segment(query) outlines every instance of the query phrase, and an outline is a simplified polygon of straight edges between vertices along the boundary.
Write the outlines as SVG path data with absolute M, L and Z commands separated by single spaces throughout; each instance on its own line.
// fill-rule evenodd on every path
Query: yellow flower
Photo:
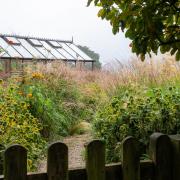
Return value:
M 32 93 L 28 93 L 30 94 L 27 94 L 27 97 L 31 98 L 33 96 Z
M 17 93 L 20 95 L 23 95 L 23 92 L 21 91 Z
M 44 77 L 42 73 L 41 73 L 36 72 L 32 74 L 32 78 L 37 79 L 43 79 Z

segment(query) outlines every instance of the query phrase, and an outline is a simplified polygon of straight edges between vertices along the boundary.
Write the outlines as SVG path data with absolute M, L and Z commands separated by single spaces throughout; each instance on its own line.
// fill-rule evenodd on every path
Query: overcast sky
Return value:
M 65 39 L 70 40 L 73 35 L 75 44 L 85 45 L 89 47 L 96 52 L 100 54 L 102 62 L 109 62 L 116 58 L 122 61 L 128 60 L 132 56 L 130 46 L 129 48 L 130 41 L 124 37 L 124 35 L 122 32 L 115 36 L 112 33 L 111 27 L 109 22 L 103 21 L 99 18 L 97 16 L 98 9 L 94 6 L 86 7 L 87 0 L 1 0 L 0 3 L 1 8 L 0 11 L 0 33 L 6 33 L 22 35 L 27 35 L 50 38 Z

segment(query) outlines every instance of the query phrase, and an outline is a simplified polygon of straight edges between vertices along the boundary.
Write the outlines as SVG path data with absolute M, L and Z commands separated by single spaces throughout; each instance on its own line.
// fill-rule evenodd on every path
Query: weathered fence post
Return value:
M 4 174 L 5 180 L 26 180 L 27 174 L 27 150 L 23 147 L 19 145 L 12 145 L 14 146 L 10 146 L 5 152 L 4 165 Z
M 151 158 L 155 165 L 155 180 L 172 180 L 172 148 L 170 140 L 170 138 L 166 135 L 159 133 L 155 133 L 150 136 L 150 150 L 149 148 Z
M 95 140 L 86 145 L 86 164 L 87 176 L 87 180 L 105 180 L 105 145 L 103 141 L 97 140 Z
M 172 180 L 179 180 L 180 178 L 180 135 L 171 135 L 170 137 L 172 145 L 173 163 L 173 176 Z
M 123 141 L 122 146 L 122 164 L 123 180 L 140 180 L 140 158 L 139 147 L 139 143 L 135 138 L 131 137 L 128 137 Z
M 48 180 L 68 180 L 68 148 L 65 144 L 60 142 L 56 142 L 56 143 L 51 144 L 49 148 L 48 149 L 48 155 L 47 168 Z

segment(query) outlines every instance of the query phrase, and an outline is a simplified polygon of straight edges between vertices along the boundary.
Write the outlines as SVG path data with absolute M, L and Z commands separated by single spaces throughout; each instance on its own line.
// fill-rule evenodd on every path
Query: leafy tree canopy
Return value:
M 86 54 L 94 60 L 95 60 L 94 67 L 98 69 L 102 68 L 101 67 L 101 64 L 99 60 L 100 59 L 100 55 L 97 53 L 91 50 L 90 49 L 89 47 L 85 46 L 78 45 L 79 48 Z
M 125 30 L 125 36 L 131 39 L 132 43 L 129 45 L 132 47 L 132 51 L 141 56 L 141 60 L 145 60 L 145 55 L 147 52 L 150 56 L 153 51 L 156 55 L 157 54 L 159 47 L 162 54 L 170 51 L 171 55 L 176 55 L 176 60 L 180 60 L 180 1 L 178 0 L 88 0 L 88 7 L 93 1 L 96 6 L 101 8 L 98 13 L 98 16 L 109 21 L 112 26 L 112 29 L 114 34 L 118 33 L 120 29 L 123 31 Z

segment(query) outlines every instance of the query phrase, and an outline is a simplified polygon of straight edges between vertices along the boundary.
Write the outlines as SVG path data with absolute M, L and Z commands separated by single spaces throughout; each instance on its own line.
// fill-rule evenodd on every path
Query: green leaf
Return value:
M 102 10 L 99 10 L 98 15 L 98 17 L 102 17 L 100 18 L 104 19 L 106 15 L 106 11 L 104 9 L 100 9 Z
M 137 45 L 132 50 L 137 54 L 147 54 L 153 51 L 156 55 L 159 48 L 160 48 L 161 53 L 165 53 L 171 51 L 171 55 L 175 54 L 179 46 L 178 47 L 177 43 L 180 39 L 178 28 L 179 22 L 178 23 L 179 14 L 173 6 L 169 6 L 172 2 L 172 0 L 167 0 L 166 3 L 160 3 L 159 4 L 160 0 L 148 1 L 150 0 L 135 0 L 137 1 L 129 0 L 97 0 L 88 0 L 88 4 L 94 2 L 95 6 L 103 8 L 99 11 L 98 16 L 109 21 L 112 27 L 113 34 L 119 33 L 120 26 L 123 32 L 124 28 L 127 30 L 125 36 L 129 38 L 136 43 L 132 43 Z M 177 57 L 179 60 L 179 54 L 178 52 Z M 148 40 L 144 41 L 147 36 Z M 136 42 L 136 38 L 138 39 Z
M 145 55 L 143 54 L 141 54 L 140 57 L 143 62 L 145 59 Z
M 87 6 L 91 6 L 90 5 L 93 0 L 88 0 L 87 5 Z
M 166 45 L 162 45 L 160 48 L 161 53 L 163 54 L 169 51 L 171 47 L 172 46 Z
M 128 29 L 125 34 L 125 37 L 130 37 L 128 38 L 133 39 L 135 35 L 135 32 L 129 29 Z
M 174 55 L 176 53 L 177 49 L 178 48 L 173 48 L 170 53 L 172 55 Z
M 95 0 L 94 3 L 96 5 L 98 5 L 99 0 Z

